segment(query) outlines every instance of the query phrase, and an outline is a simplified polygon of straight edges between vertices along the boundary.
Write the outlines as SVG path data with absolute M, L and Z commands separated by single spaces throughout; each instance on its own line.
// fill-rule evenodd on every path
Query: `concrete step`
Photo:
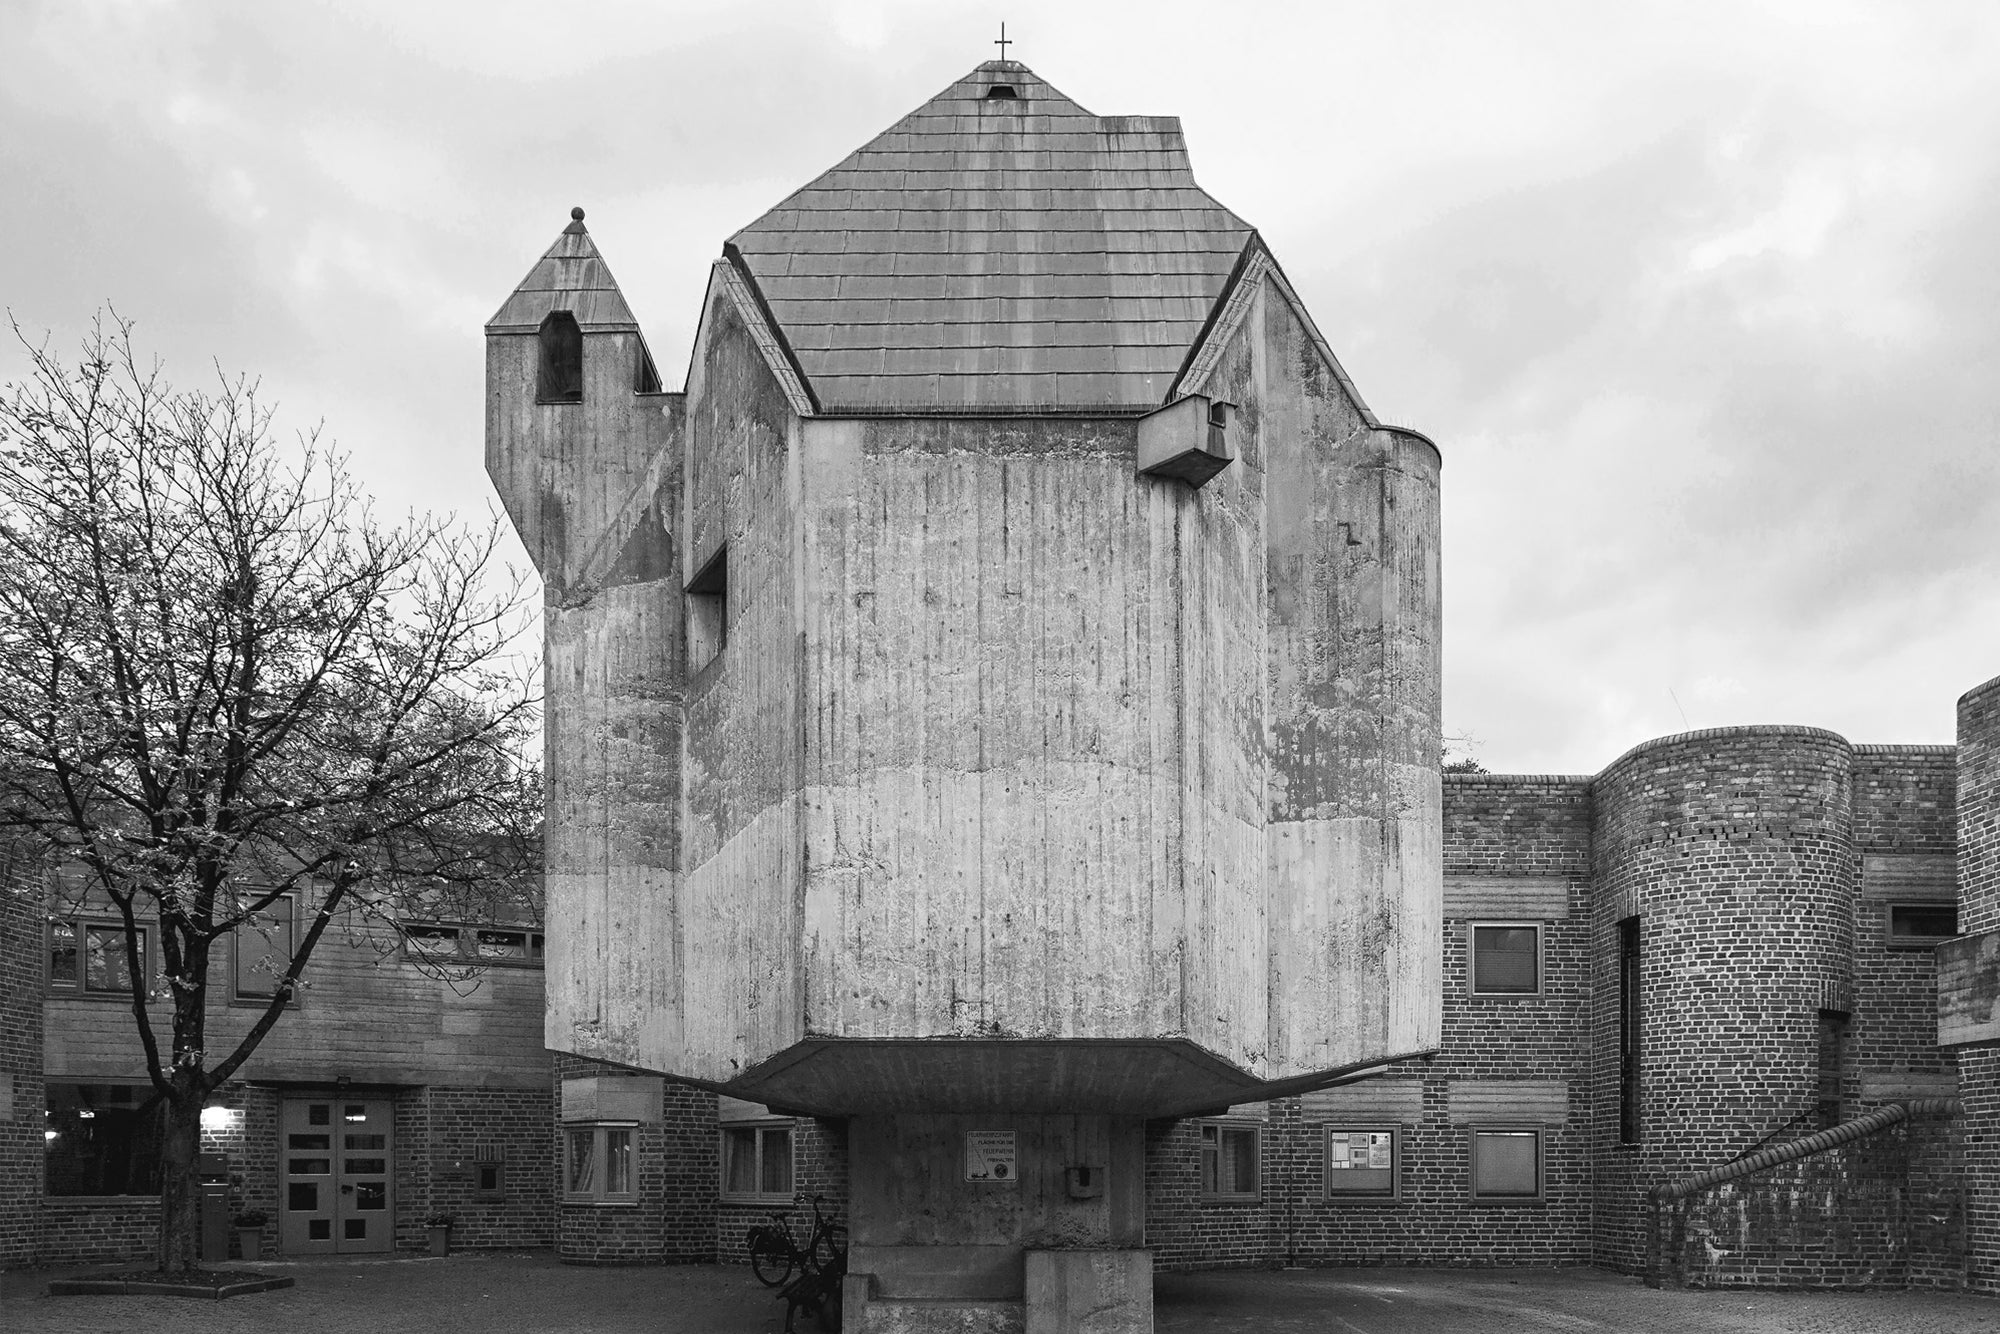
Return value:
M 864 1320 L 856 1321 L 852 1309 L 846 1312 L 846 1328 L 856 1334 L 1023 1334 L 1025 1327 L 1025 1302 L 1019 1301 L 965 1300 L 930 1298 L 894 1298 L 876 1297 L 869 1300 Z

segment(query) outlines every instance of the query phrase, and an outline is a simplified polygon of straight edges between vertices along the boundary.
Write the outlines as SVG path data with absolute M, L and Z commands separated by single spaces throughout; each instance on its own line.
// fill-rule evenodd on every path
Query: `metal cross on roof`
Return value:
M 1005 25 L 1003 20 L 1000 26 L 1000 36 L 994 44 L 1000 48 L 1000 57 L 1003 63 L 1006 59 L 1006 48 L 1012 44 L 1005 36 Z

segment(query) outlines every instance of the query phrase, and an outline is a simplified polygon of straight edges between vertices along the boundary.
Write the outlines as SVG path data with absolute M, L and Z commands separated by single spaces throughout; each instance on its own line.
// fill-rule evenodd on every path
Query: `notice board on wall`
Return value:
M 965 1179 L 969 1181 L 1011 1183 L 1018 1180 L 1016 1132 L 1009 1131 L 967 1131 L 965 1137 Z

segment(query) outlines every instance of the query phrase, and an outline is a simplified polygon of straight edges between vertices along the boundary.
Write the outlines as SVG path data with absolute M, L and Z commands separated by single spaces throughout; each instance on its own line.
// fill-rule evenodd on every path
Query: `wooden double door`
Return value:
M 388 1100 L 335 1097 L 288 1097 L 280 1107 L 280 1242 L 286 1255 L 356 1253 L 394 1249 L 392 1104 Z

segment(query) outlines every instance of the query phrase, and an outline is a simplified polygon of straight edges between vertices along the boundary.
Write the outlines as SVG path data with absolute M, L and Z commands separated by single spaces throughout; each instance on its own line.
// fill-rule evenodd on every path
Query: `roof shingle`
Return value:
M 1195 184 L 1177 118 L 1092 116 L 1016 62 L 988 61 L 730 239 L 827 413 L 1146 408 L 1162 404 L 1253 232 Z M 1013 98 L 987 95 L 996 83 L 1014 87 Z

